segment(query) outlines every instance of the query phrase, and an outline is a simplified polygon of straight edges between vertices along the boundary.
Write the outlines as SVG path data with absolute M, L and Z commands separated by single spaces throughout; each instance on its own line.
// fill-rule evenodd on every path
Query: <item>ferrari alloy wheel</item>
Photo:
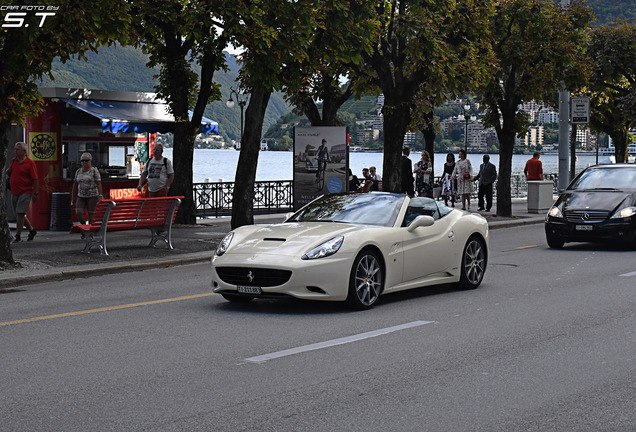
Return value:
M 553 249 L 560 249 L 564 246 L 564 241 L 556 239 L 555 238 L 550 236 L 546 236 L 546 240 L 549 247 Z
M 350 276 L 349 289 L 347 303 L 353 308 L 359 310 L 369 309 L 374 305 L 382 291 L 383 285 L 383 274 L 381 262 L 376 253 L 369 250 L 367 250 L 360 253 L 354 262 Z
M 461 262 L 461 269 L 460 286 L 464 289 L 475 289 L 481 284 L 486 268 L 487 263 L 486 250 L 482 240 L 476 237 L 471 237 L 468 241 L 464 249 Z

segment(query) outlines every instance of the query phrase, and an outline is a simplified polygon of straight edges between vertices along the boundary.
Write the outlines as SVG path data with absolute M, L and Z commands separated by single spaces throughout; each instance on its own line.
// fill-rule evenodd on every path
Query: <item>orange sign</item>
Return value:
M 141 192 L 134 188 L 126 188 L 122 189 L 110 189 L 110 199 L 118 200 L 119 199 L 126 199 L 143 198 L 145 193 L 144 187 Z

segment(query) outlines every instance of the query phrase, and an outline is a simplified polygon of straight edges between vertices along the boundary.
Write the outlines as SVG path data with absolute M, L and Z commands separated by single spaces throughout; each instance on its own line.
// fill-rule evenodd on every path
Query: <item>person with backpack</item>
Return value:
M 162 156 L 163 152 L 163 146 L 157 143 L 154 147 L 154 157 L 148 161 L 141 175 L 137 189 L 139 192 L 147 180 L 148 186 L 148 197 L 166 197 L 171 185 L 174 180 L 174 170 L 170 160 Z

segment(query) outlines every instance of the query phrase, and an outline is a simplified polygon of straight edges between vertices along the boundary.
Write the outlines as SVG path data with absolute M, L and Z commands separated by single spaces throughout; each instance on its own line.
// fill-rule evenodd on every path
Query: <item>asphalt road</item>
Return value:
M 610 247 L 572 245 L 560 250 L 547 249 L 540 225 L 492 230 L 490 264 L 483 284 L 477 291 L 456 291 L 451 285 L 385 296 L 371 311 L 350 312 L 339 304 L 266 300 L 238 306 L 210 293 L 208 265 L 192 265 L 35 285 L 0 295 L 0 431 L 415 431 L 636 431 L 636 252 Z

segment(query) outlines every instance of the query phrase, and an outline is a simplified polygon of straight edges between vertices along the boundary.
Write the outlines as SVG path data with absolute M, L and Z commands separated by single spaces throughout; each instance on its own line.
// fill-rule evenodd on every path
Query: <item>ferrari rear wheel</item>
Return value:
M 476 289 L 481 283 L 486 269 L 487 261 L 485 245 L 482 240 L 477 237 L 471 237 L 466 244 L 463 252 L 461 264 L 461 275 L 459 284 L 462 289 Z
M 381 261 L 375 251 L 367 250 L 360 253 L 354 262 L 350 277 L 347 301 L 348 305 L 357 310 L 362 310 L 371 308 L 376 302 L 383 289 L 383 273 Z
M 227 300 L 231 302 L 240 303 L 247 303 L 251 301 L 255 297 L 242 295 L 234 294 L 221 293 L 222 296 Z

